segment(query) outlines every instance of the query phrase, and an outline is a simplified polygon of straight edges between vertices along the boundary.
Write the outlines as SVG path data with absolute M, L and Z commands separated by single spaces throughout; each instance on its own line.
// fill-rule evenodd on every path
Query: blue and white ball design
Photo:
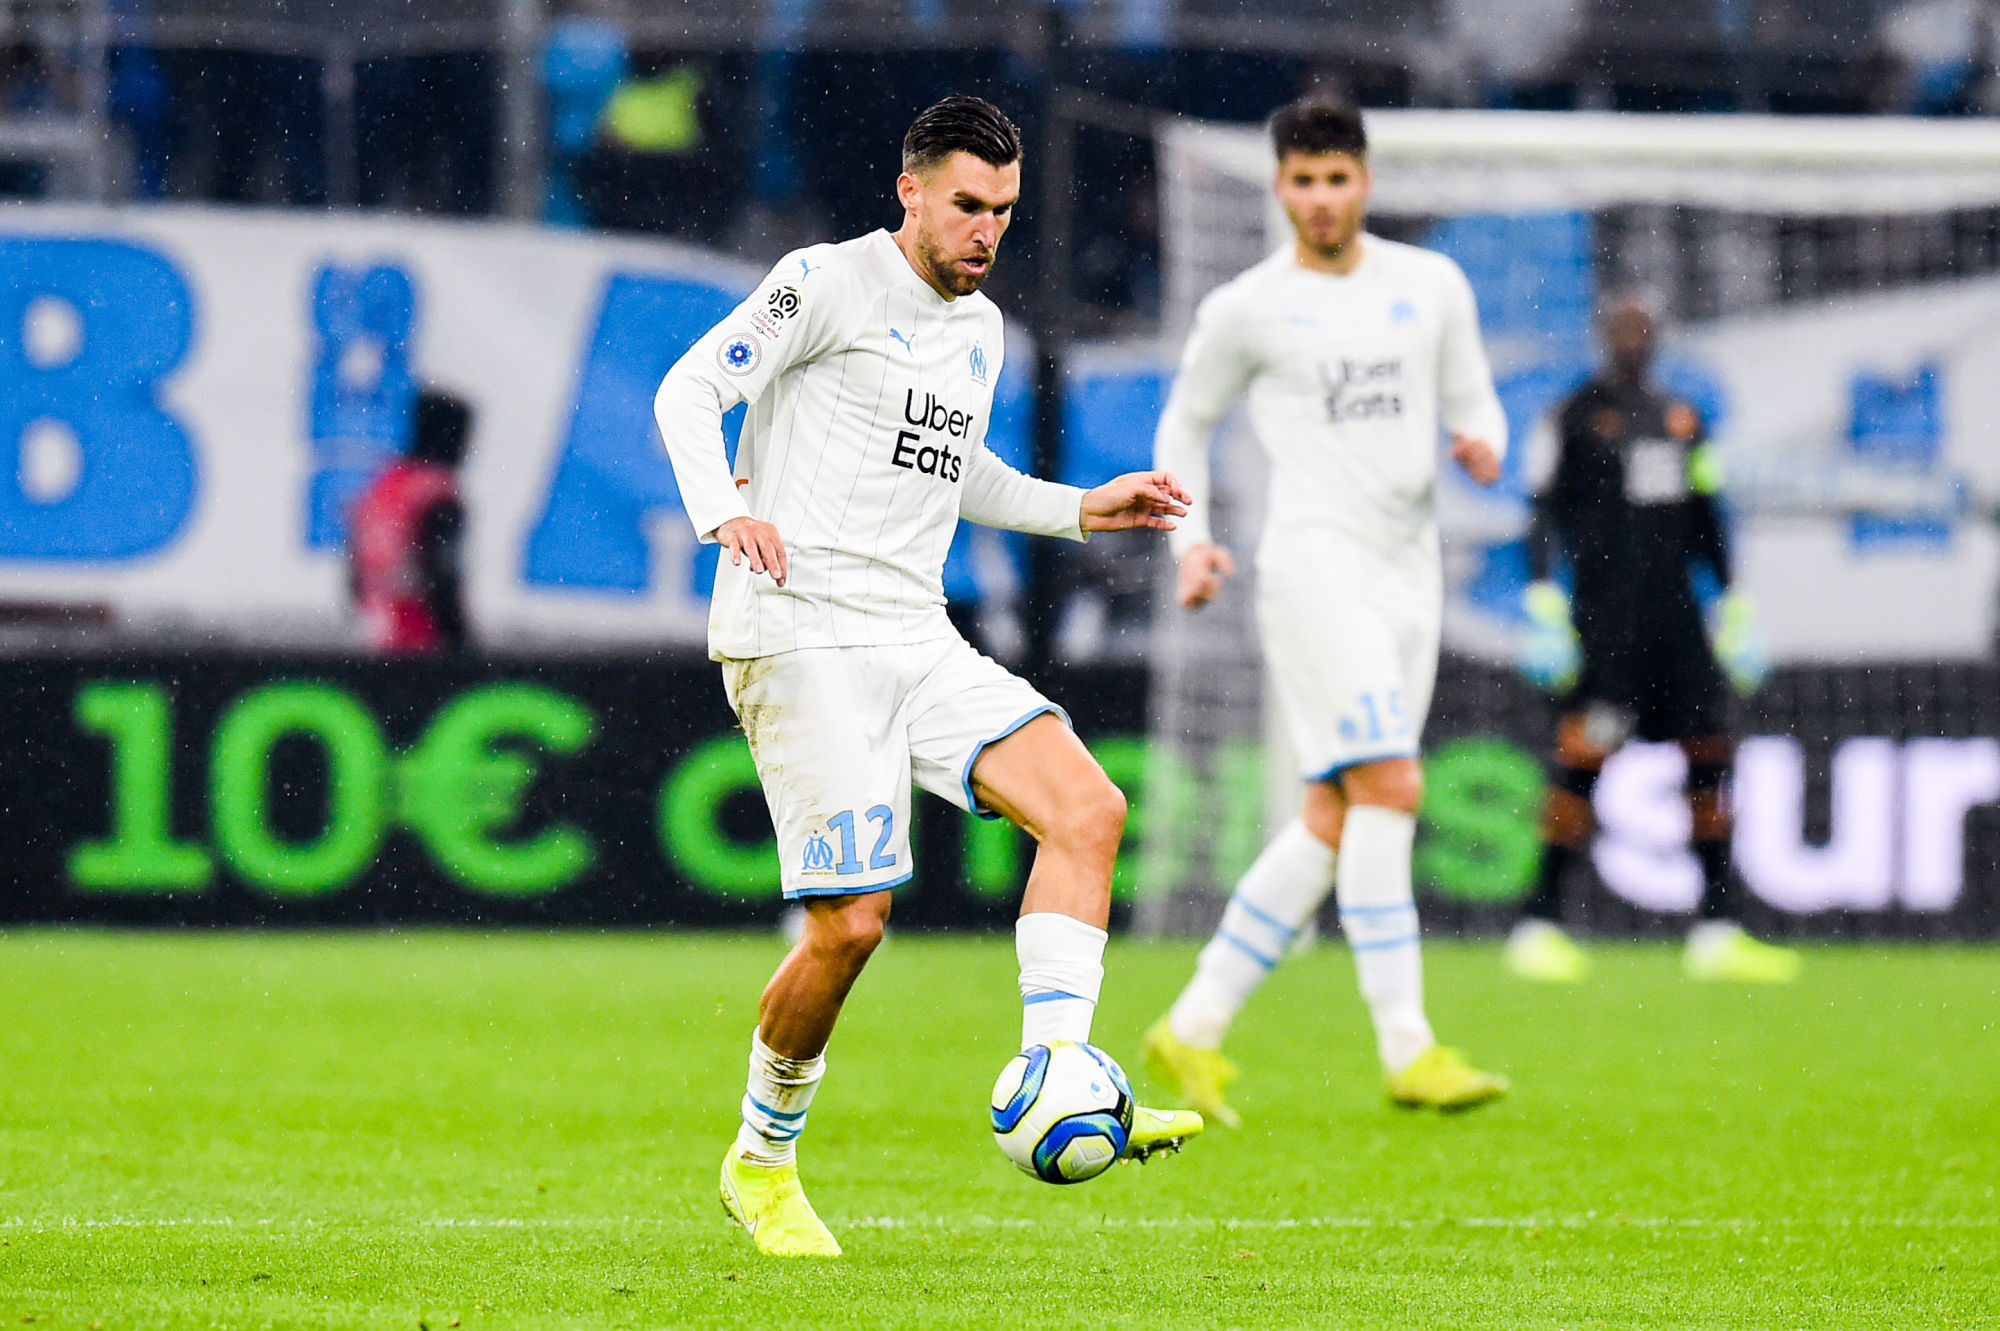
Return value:
M 991 1098 L 991 1121 L 998 1147 L 1017 1167 L 1048 1183 L 1063 1184 L 1083 1182 L 1102 1174 L 1118 1159 L 1128 1143 L 1133 1117 L 1133 1100 L 1129 1081 L 1111 1056 L 1087 1043 L 1059 1041 L 1027 1048 L 1003 1066 Z

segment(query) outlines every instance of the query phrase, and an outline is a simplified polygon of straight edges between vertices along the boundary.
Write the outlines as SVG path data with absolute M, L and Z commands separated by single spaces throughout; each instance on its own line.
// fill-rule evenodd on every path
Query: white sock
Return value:
M 1087 1043 L 1103 977 L 1102 957 L 1108 936 L 1105 931 L 1063 914 L 1040 912 L 1021 915 L 1016 926 L 1017 959 L 1020 967 L 1019 986 L 1023 1001 L 1022 1048 L 1062 1039 Z
M 809 1059 L 789 1059 L 768 1048 L 754 1032 L 747 1089 L 741 1107 L 743 1122 L 736 1137 L 744 1159 L 754 1165 L 773 1166 L 792 1164 L 795 1159 L 795 1142 L 805 1126 L 806 1115 L 825 1070 L 825 1054 Z
M 1280 960 L 1333 885 L 1335 852 L 1296 819 L 1286 825 L 1262 851 L 1238 883 L 1216 933 L 1198 957 L 1197 970 L 1169 1012 L 1169 1027 L 1176 1039 L 1199 1048 L 1217 1049 L 1241 1008 Z
M 1342 927 L 1353 952 L 1361 993 L 1371 1012 L 1383 1064 L 1391 1073 L 1399 1071 L 1435 1042 L 1425 1014 L 1418 921 L 1411 888 L 1411 857 L 1416 820 L 1413 815 L 1378 806 L 1352 805 L 1346 811 L 1335 887 Z

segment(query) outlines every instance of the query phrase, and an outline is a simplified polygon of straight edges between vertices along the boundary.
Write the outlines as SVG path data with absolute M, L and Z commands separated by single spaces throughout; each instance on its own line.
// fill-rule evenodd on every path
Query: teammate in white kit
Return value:
M 1018 474 L 984 445 L 1005 345 L 1001 313 L 980 293 L 1019 194 L 1019 134 L 1000 111 L 975 97 L 951 97 L 920 114 L 905 137 L 897 195 L 906 213 L 901 229 L 788 254 L 745 302 L 693 346 L 663 380 L 655 416 L 699 539 L 721 543 L 709 643 L 752 751 L 777 833 L 783 895 L 805 905 L 805 930 L 763 993 L 739 1132 L 721 1167 L 722 1202 L 766 1253 L 835 1257 L 841 1250 L 800 1190 L 793 1148 L 824 1070 L 823 1053 L 845 997 L 882 936 L 893 887 L 912 877 L 908 808 L 912 781 L 970 811 L 1015 822 L 1039 841 L 1017 926 L 1024 1044 L 1087 1039 L 1101 984 L 1112 866 L 1125 820 L 1125 799 L 1070 730 L 1062 710 L 960 639 L 946 616 L 941 567 L 959 520 L 1083 541 L 1089 531 L 1172 527 L 1186 496 L 1165 473 L 1130 473 L 1088 492 Z M 1196 1113 L 1137 1109 L 1128 1156 L 1172 1149 L 1203 1129 Z M 750 403 L 732 473 L 721 428 L 723 412 Z
M 1479 484 L 1499 476 L 1507 430 L 1479 337 L 1474 299 L 1464 276 L 1447 257 L 1366 234 L 1362 227 L 1370 184 L 1362 119 L 1350 106 L 1309 98 L 1279 109 L 1271 125 L 1278 161 L 1274 189 L 1295 230 L 1295 242 L 1216 290 L 1202 302 L 1157 433 L 1155 464 L 1185 479 L 1191 512 L 1172 535 L 1181 605 L 1197 609 L 1217 594 L 1234 565 L 1209 533 L 1207 507 L 1209 439 L 1236 397 L 1247 393 L 1251 423 L 1271 461 L 1270 505 L 1258 551 L 1259 619 L 1271 692 L 1306 786 L 1302 813 L 1275 836 L 1244 875 L 1182 996 L 1144 1038 L 1148 1068 L 1205 1115 L 1235 1124 L 1224 1090 L 1237 1073 L 1219 1049 L 1235 1016 L 1332 889 L 1375 1028 L 1392 1101 L 1457 1109 L 1498 1097 L 1508 1085 L 1435 1042 L 1426 1014 L 1410 859 L 1422 778 L 1417 753 L 1438 662 L 1442 585 L 1433 495 L 1440 426 L 1452 435 L 1452 457 Z

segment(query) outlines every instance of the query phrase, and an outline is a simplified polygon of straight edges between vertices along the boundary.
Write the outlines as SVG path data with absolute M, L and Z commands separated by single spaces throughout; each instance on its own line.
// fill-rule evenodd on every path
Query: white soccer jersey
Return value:
M 695 344 L 667 374 L 655 398 L 656 418 L 690 518 L 703 542 L 732 517 L 753 516 L 776 526 L 789 555 L 786 586 L 722 559 L 717 576 L 709 632 L 712 658 L 764 657 L 801 648 L 897 645 L 949 636 L 941 572 L 959 517 L 990 526 L 1080 540 L 1080 490 L 1023 476 L 984 447 L 1004 349 L 1003 316 L 981 293 L 947 300 L 917 276 L 888 231 L 878 231 L 845 243 L 810 247 L 785 256 L 751 297 Z M 732 472 L 725 455 L 720 418 L 740 401 L 750 403 Z
M 1433 498 L 1441 426 L 1506 447 L 1506 426 L 1479 335 L 1474 298 L 1462 272 L 1444 255 L 1368 235 L 1356 271 L 1338 276 L 1303 268 L 1290 245 L 1212 292 L 1201 304 L 1156 436 L 1155 465 L 1173 471 L 1195 498 L 1170 540 L 1176 554 L 1212 539 L 1208 519 L 1208 453 L 1212 432 L 1238 396 L 1247 392 L 1251 425 L 1271 460 L 1269 505 L 1259 555 L 1260 565 L 1289 558 L 1287 532 L 1305 528 L 1392 559 L 1437 551 Z

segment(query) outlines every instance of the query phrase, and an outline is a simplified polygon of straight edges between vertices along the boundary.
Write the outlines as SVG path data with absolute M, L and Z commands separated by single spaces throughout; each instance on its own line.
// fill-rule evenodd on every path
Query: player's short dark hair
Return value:
M 965 152 L 992 166 L 1003 166 L 1019 161 L 1022 154 L 1019 130 L 998 107 L 978 97 L 954 93 L 919 113 L 904 137 L 902 155 L 903 171 L 918 175 L 941 165 L 953 152 Z
M 472 423 L 472 412 L 464 401 L 446 392 L 426 389 L 420 392 L 415 406 L 410 458 L 456 467 L 462 462 Z
M 1279 108 L 1272 116 L 1269 123 L 1274 149 L 1280 159 L 1289 152 L 1317 155 L 1340 153 L 1362 159 L 1367 154 L 1367 138 L 1361 114 L 1353 105 L 1320 93 L 1302 97 Z

